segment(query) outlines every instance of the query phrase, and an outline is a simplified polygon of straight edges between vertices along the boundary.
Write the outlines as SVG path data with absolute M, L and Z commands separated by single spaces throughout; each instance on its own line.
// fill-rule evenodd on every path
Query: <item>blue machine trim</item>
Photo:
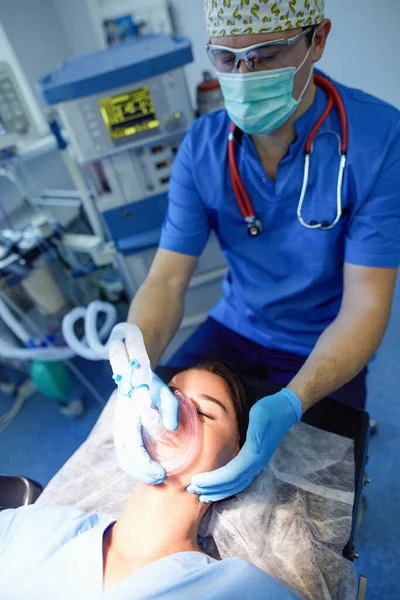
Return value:
M 142 81 L 181 67 L 193 61 L 193 56 L 191 42 L 188 38 L 162 34 L 158 34 L 133 39 L 101 51 L 78 57 L 61 64 L 53 71 L 48 73 L 37 83 L 36 88 L 46 105 L 53 105 L 97 94 Z
M 117 250 L 125 255 L 131 255 L 158 246 L 161 232 L 161 228 L 165 217 L 168 201 L 168 193 L 156 195 L 140 201 L 133 202 L 129 204 L 104 212 L 103 217 L 105 221 L 109 232 L 116 245 Z

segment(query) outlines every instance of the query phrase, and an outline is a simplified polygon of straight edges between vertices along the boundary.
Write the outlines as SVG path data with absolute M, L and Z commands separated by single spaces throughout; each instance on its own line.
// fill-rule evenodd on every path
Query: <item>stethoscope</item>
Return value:
M 314 80 L 317 85 L 326 91 L 328 98 L 328 102 L 324 112 L 314 126 L 307 140 L 304 151 L 305 155 L 304 178 L 299 202 L 297 210 L 297 217 L 302 226 L 308 229 L 317 229 L 328 230 L 334 228 L 342 217 L 342 193 L 344 174 L 347 159 L 348 141 L 348 123 L 345 106 L 339 92 L 334 84 L 325 77 L 319 74 L 314 74 Z M 338 110 L 341 123 L 342 139 L 336 132 L 329 132 L 338 137 L 340 162 L 337 186 L 337 210 L 336 217 L 332 223 L 325 221 L 318 223 L 314 221 L 307 223 L 302 216 L 303 207 L 309 181 L 310 165 L 315 140 L 320 129 L 333 109 L 334 103 Z M 256 216 L 252 203 L 246 191 L 240 176 L 236 158 L 236 148 L 235 137 L 236 131 L 241 132 L 232 122 L 230 129 L 228 147 L 228 159 L 232 183 L 236 199 L 247 226 L 249 235 L 256 238 L 263 232 L 263 223 Z

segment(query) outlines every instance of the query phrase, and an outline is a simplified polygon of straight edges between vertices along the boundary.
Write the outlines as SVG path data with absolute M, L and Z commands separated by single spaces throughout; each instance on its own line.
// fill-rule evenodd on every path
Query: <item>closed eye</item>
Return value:
M 199 415 L 205 417 L 211 420 L 215 420 L 216 419 L 212 416 L 201 411 L 202 410 L 197 409 L 198 416 Z
M 196 410 L 199 416 L 202 416 L 211 420 L 215 420 L 215 417 L 202 411 L 199 407 L 198 409 L 198 405 L 191 397 L 190 399 L 196 407 Z M 181 393 L 179 389 L 174 386 L 169 386 L 170 389 L 173 394 L 177 393 L 175 392 Z

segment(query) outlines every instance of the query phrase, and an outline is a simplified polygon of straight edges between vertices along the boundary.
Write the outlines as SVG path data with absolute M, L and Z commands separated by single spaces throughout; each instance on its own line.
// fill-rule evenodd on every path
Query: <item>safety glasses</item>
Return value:
M 244 61 L 248 68 L 255 71 L 260 70 L 266 70 L 269 66 L 285 59 L 285 57 L 290 49 L 309 33 L 313 30 L 309 27 L 296 36 L 289 38 L 284 38 L 258 44 L 245 48 L 236 50 L 228 47 L 210 44 L 206 46 L 208 55 L 213 65 L 218 72 L 225 73 L 233 73 L 239 70 L 240 61 Z

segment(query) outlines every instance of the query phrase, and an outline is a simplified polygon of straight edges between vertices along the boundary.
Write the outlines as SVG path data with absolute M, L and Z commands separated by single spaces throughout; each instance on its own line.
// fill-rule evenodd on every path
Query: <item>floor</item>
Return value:
M 369 578 L 367 600 L 396 600 L 400 598 L 400 479 L 397 474 L 399 470 L 400 441 L 400 286 L 398 284 L 390 325 L 375 362 L 371 365 L 368 385 L 369 397 L 369 411 L 372 417 L 379 420 L 378 436 L 372 438 L 370 443 L 369 462 L 367 469 L 371 482 L 367 490 L 367 507 L 361 529 L 357 539 L 357 546 L 360 556 L 357 566 L 358 570 Z
M 38 481 L 44 487 L 52 477 L 86 438 L 96 421 L 102 409 L 100 404 L 87 395 L 81 384 L 74 382 L 69 395 L 70 400 L 83 397 L 87 408 L 85 416 L 80 419 L 70 419 L 65 417 L 60 413 L 58 403 L 37 393 L 29 398 L 16 418 L 0 435 L 0 473 L 14 475 L 24 475 Z M 111 369 L 107 363 L 94 363 L 75 358 L 74 362 L 104 396 L 104 403 L 109 397 L 114 387 L 114 383 L 111 378 Z M 12 404 L 0 394 L 0 414 L 4 414 Z
M 400 479 L 396 476 L 400 452 L 400 284 L 396 291 L 393 312 L 390 325 L 375 362 L 371 365 L 368 385 L 370 414 L 379 421 L 378 435 L 371 440 L 369 456 L 368 475 L 373 480 L 367 490 L 367 506 L 360 532 L 357 537 L 357 549 L 360 555 L 357 565 L 358 572 L 368 577 L 367 600 L 397 600 L 400 596 Z M 87 398 L 87 413 L 82 420 L 68 420 L 60 414 L 56 403 L 37 394 L 29 399 L 13 423 L 0 434 L 0 473 L 26 475 L 45 485 L 54 474 L 85 439 L 95 422 L 102 407 L 92 399 Z M 106 398 L 110 395 L 113 385 L 107 363 L 93 363 L 77 360 L 76 364 L 80 367 Z M 0 413 L 4 413 L 10 405 L 6 399 L 0 395 Z M 75 384 L 70 397 L 82 396 L 82 387 Z

